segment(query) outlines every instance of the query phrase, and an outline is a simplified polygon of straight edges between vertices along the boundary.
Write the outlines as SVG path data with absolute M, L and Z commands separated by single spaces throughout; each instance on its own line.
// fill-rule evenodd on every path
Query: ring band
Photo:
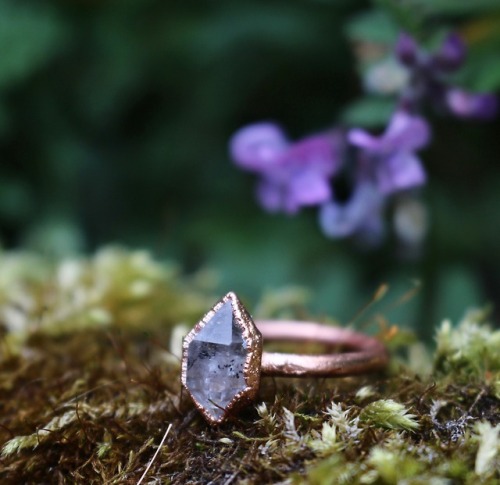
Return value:
M 262 320 L 255 323 L 235 293 L 230 292 L 218 302 L 212 308 L 184 339 L 181 380 L 183 386 L 188 392 L 194 403 L 210 424 L 220 424 L 237 411 L 254 400 L 258 392 L 261 376 L 315 377 L 338 377 L 378 371 L 386 367 L 389 359 L 385 346 L 375 338 L 350 330 L 311 322 Z M 340 347 L 347 352 L 314 355 L 271 352 L 263 352 L 263 341 L 305 341 Z
M 275 376 L 316 377 L 339 377 L 373 372 L 385 368 L 388 362 L 388 355 L 384 345 L 375 338 L 347 329 L 324 325 L 312 322 L 296 321 L 285 321 L 259 320 L 255 322 L 265 342 L 276 341 L 304 341 L 342 347 L 350 352 L 316 355 L 262 352 L 261 371 L 262 375 Z

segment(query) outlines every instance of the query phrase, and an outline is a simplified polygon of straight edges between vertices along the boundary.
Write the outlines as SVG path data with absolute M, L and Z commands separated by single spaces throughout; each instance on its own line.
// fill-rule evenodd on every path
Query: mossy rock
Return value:
M 258 484 L 272 483 L 328 485 L 344 483 L 407 484 L 500 483 L 500 332 L 488 328 L 482 312 L 470 312 L 456 328 L 446 321 L 437 332 L 437 348 L 428 372 L 424 372 L 425 358 L 411 365 L 396 356 L 387 374 L 341 379 L 263 379 L 258 402 L 222 426 L 211 428 L 201 417 L 180 387 L 180 338 L 214 301 L 209 274 L 199 274 L 186 281 L 174 268 L 153 261 L 147 254 L 107 248 L 92 258 L 51 263 L 31 255 L 4 254 L 0 258 L 0 289 L 2 337 L 0 349 L 0 447 L 0 483 L 171 483 Z M 380 335 L 394 349 L 393 329 Z

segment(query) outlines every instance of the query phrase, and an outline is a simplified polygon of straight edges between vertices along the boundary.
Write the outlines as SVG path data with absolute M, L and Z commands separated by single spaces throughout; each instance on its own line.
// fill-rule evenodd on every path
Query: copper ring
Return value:
M 242 303 L 234 293 L 230 292 L 218 302 L 212 308 L 184 339 L 181 381 L 198 408 L 211 425 L 220 424 L 242 407 L 254 400 L 257 395 L 261 376 L 316 377 L 339 377 L 379 371 L 387 366 L 389 357 L 385 346 L 377 339 L 349 329 L 344 329 L 314 322 L 261 320 L 254 322 Z M 314 355 L 262 351 L 263 341 L 312 342 L 342 348 L 342 352 Z

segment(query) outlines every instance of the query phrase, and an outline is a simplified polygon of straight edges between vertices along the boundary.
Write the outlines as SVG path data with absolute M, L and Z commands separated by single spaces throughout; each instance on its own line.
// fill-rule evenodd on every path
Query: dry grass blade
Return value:
M 172 424 L 170 423 L 157 449 L 152 458 L 149 462 L 143 474 L 137 483 L 137 485 L 140 485 L 143 481 L 157 456 L 165 441 L 172 427 Z

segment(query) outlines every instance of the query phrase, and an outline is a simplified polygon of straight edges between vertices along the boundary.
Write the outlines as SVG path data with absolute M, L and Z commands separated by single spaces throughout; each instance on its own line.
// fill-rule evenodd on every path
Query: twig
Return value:
M 143 474 L 137 483 L 137 485 L 140 485 L 147 474 L 155 459 L 163 445 L 169 433 L 172 426 L 172 424 L 170 423 L 158 447 L 152 458 L 149 462 Z

